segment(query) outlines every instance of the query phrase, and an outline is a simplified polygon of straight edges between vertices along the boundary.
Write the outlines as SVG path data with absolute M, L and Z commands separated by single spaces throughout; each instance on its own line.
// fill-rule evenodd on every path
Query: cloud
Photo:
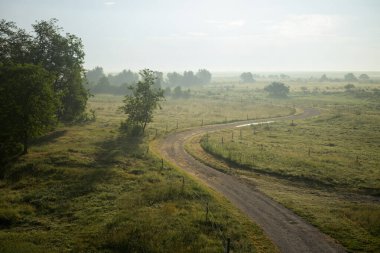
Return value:
M 281 36 L 297 38 L 298 37 L 320 37 L 327 36 L 336 35 L 339 26 L 340 20 L 339 16 L 328 15 L 312 14 L 310 15 L 295 15 L 289 16 L 283 20 L 278 23 L 271 26 L 271 30 Z
M 116 2 L 112 1 L 105 1 L 104 4 L 108 6 L 111 6 L 116 4 Z
M 206 20 L 205 22 L 209 24 L 215 25 L 219 28 L 217 29 L 228 29 L 241 27 L 245 25 L 245 21 L 241 19 L 237 20 L 224 21 L 210 20 Z
M 188 32 L 187 35 L 194 37 L 204 37 L 208 35 L 207 33 L 199 32 Z

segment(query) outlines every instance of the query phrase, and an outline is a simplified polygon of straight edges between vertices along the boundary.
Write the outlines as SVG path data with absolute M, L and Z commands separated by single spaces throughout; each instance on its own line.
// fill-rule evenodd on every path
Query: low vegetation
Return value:
M 154 139 L 154 129 L 149 129 L 150 137 L 132 138 L 119 134 L 118 127 L 123 116 L 115 110 L 120 106 L 122 97 L 101 96 L 90 99 L 89 108 L 98 111 L 97 121 L 75 126 L 63 126 L 46 136 L 34 141 L 29 153 L 21 158 L 13 167 L 6 171 L 4 178 L 0 182 L 0 252 L 168 252 L 168 248 L 172 252 L 220 252 L 224 250 L 226 239 L 231 238 L 231 247 L 234 252 L 278 252 L 259 228 L 217 194 L 202 187 L 199 183 L 167 164 L 163 165 L 148 148 L 148 141 Z M 206 221 L 206 210 L 208 204 L 209 215 Z

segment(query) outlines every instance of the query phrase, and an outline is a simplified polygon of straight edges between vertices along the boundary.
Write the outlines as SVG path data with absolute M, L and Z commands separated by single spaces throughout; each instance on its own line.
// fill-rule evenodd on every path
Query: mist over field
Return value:
M 306 3 L 302 0 L 290 1 L 271 0 L 267 1 L 218 1 L 214 0 L 200 1 L 151 0 L 143 1 L 92 1 L 88 0 L 56 2 L 44 1 L 4 1 L 0 1 L 0 11 L 2 18 L 14 21 L 21 27 L 30 30 L 30 25 L 37 20 L 57 18 L 66 30 L 80 37 L 85 45 L 86 60 L 84 66 L 88 69 L 101 65 L 109 72 L 118 72 L 125 68 L 137 71 L 144 68 L 149 68 L 161 71 L 183 71 L 189 69 L 207 68 L 213 71 L 352 71 L 356 70 L 371 71 L 378 71 L 380 54 L 380 36 L 379 27 L 380 19 L 378 12 L 380 3 L 375 0 L 356 1 L 358 0 L 312 1 Z
M 165 0 L 81 0 L 73 1 L 24 0 L 0 1 L 0 253 L 70 252 L 235 252 L 288 253 L 311 252 L 380 252 L 380 2 L 375 0 L 326 0 L 314 1 L 292 0 L 183 1 Z

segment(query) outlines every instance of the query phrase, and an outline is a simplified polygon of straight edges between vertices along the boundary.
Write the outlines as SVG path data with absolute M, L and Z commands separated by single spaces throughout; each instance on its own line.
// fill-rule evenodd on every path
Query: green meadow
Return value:
M 351 252 L 378 252 L 380 248 L 380 205 L 379 201 L 380 191 L 380 141 L 380 105 L 377 99 L 370 97 L 364 98 L 352 92 L 339 91 L 339 87 L 333 87 L 334 92 L 323 90 L 313 94 L 304 94 L 300 91 L 285 103 L 293 102 L 297 107 L 314 106 L 321 114 L 315 117 L 302 120 L 276 122 L 235 128 L 207 134 L 188 143 L 187 147 L 190 152 L 201 160 L 227 173 L 235 173 L 256 186 L 262 191 L 294 211 L 344 245 Z M 199 143 L 205 151 L 214 157 L 208 156 L 195 147 Z M 277 102 L 284 103 L 284 99 Z

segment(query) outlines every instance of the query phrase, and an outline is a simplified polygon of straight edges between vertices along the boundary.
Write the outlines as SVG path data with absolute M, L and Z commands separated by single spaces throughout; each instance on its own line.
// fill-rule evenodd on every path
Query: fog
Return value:
M 290 1 L 177 1 L 173 0 L 157 1 L 95 1 L 91 0 L 73 1 L 49 1 L 45 0 L 26 1 L 2 1 L 0 3 L 0 14 L 2 18 L 16 22 L 18 26 L 30 30 L 35 20 L 57 18 L 66 32 L 72 33 L 82 38 L 86 54 L 85 67 L 89 69 L 99 65 L 109 72 L 115 72 L 125 69 L 138 70 L 144 68 L 150 68 L 162 71 L 182 71 L 188 69 L 207 68 L 212 71 L 378 71 L 380 64 L 380 2 L 375 0 L 349 1 L 333 1 L 329 0 L 313 1 L 294 0 Z

